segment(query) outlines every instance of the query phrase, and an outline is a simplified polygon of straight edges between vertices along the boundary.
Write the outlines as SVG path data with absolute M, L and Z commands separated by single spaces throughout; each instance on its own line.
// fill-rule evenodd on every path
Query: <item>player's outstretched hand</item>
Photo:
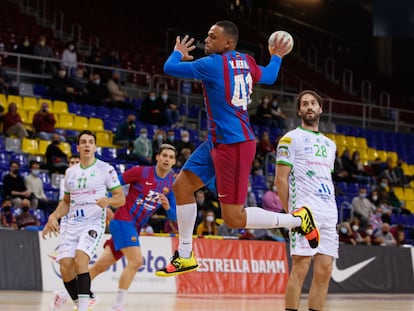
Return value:
M 190 38 L 187 34 L 182 40 L 180 36 L 176 36 L 176 43 L 174 49 L 180 51 L 183 55 L 183 56 L 182 60 L 186 61 L 189 60 L 193 60 L 194 58 L 193 56 L 188 53 L 194 50 L 196 46 L 192 45 L 194 41 L 194 38 Z
M 159 196 L 159 199 L 161 204 L 164 209 L 165 210 L 169 210 L 170 208 L 169 200 L 168 199 L 165 195 L 161 193 Z
M 48 219 L 48 221 L 44 227 L 43 231 L 42 232 L 42 238 L 45 239 L 48 234 L 50 238 L 52 236 L 52 232 L 56 237 L 58 235 L 60 228 L 58 221 L 53 215 L 54 214 L 51 214 Z
M 283 57 L 288 54 L 291 50 L 291 44 L 287 41 L 281 42 L 282 40 L 279 41 L 274 43 L 276 43 L 274 46 L 270 45 L 268 45 L 268 49 L 270 54 L 273 55 L 277 55 L 281 57 Z

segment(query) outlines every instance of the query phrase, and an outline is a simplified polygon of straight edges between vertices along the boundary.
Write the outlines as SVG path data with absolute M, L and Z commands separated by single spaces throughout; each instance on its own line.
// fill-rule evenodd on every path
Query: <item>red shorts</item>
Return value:
M 218 144 L 212 149 L 211 154 L 213 160 L 216 176 L 216 183 L 218 198 L 221 203 L 230 204 L 244 204 L 246 200 L 249 177 L 253 161 L 255 157 L 256 149 L 256 140 L 232 144 Z
M 120 251 L 115 250 L 115 246 L 113 241 L 111 237 L 110 239 L 106 240 L 103 247 L 109 246 L 114 257 L 117 261 L 121 258 L 123 257 L 123 253 L 119 250 Z

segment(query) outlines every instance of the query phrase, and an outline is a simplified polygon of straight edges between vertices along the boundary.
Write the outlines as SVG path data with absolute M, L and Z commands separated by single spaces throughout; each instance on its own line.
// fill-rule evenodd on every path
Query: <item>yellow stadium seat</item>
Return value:
M 89 125 L 88 129 L 94 132 L 96 132 L 105 131 L 104 126 L 103 120 L 99 118 L 95 118 L 91 117 L 88 122 Z
M 335 141 L 337 146 L 342 146 L 347 147 L 346 136 L 342 134 L 336 134 L 335 137 Z
M 357 150 L 359 151 L 360 155 L 360 161 L 364 164 L 362 165 L 366 165 L 368 164 L 367 162 L 369 161 L 368 152 L 367 148 L 358 148 Z
M 324 135 L 329 138 L 335 142 L 335 134 L 333 133 L 325 133 Z
M 55 127 L 58 128 L 67 129 L 71 129 L 73 128 L 74 120 L 74 115 L 67 113 L 56 114 L 57 118 L 56 117 L 57 121 Z
M 224 220 L 221 218 L 216 218 L 216 222 L 219 226 L 220 225 L 224 223 Z
M 59 148 L 66 154 L 68 158 L 72 155 L 71 146 L 68 142 L 62 142 L 59 144 Z
M 53 112 L 57 114 L 58 113 L 69 113 L 68 108 L 67 102 L 58 100 L 54 100 L 53 103 Z
M 24 138 L 22 141 L 22 152 L 27 153 L 33 155 L 37 155 L 38 153 L 38 143 L 36 139 L 32 139 Z
M 387 156 L 387 151 L 383 150 L 378 150 L 377 153 L 378 157 L 382 160 L 381 161 L 385 162 L 387 160 L 388 154 Z
M 40 108 L 43 102 L 44 103 L 48 103 L 49 108 L 48 111 L 50 112 L 54 112 L 53 101 L 49 99 L 40 98 L 39 100 L 38 98 L 38 103 Z
M 23 124 L 31 124 L 31 122 L 29 122 L 28 111 L 20 109 L 20 110 L 17 111 L 17 112 L 20 116 Z
M 23 104 L 22 97 L 18 95 L 8 95 L 7 98 L 7 106 L 11 103 L 15 103 L 18 109 L 22 109 L 23 108 Z
M 346 146 L 350 149 L 355 149 L 357 148 L 357 144 L 356 137 L 352 136 L 345 136 L 346 144 Z
M 83 116 L 75 116 L 74 118 L 73 129 L 76 130 L 80 131 L 84 130 L 89 129 L 88 126 L 89 126 L 88 122 L 88 118 Z
M 365 137 L 356 137 L 356 141 L 358 149 L 359 148 L 368 148 L 367 141 Z
M 410 211 L 412 212 L 410 213 L 414 213 L 414 200 L 409 200 L 405 202 L 406 206 L 406 208 Z
M 394 187 L 394 192 L 398 199 L 401 200 L 406 200 L 405 194 L 404 192 L 404 188 L 400 187 Z
M 23 100 L 23 108 L 26 110 L 32 110 L 36 111 L 39 110 L 38 99 L 34 97 L 24 97 Z
M 395 165 L 397 164 L 398 158 L 398 154 L 396 152 L 392 151 L 387 151 L 387 157 L 390 157 L 392 159 L 392 163 Z
M 46 152 L 48 145 L 52 142 L 48 140 L 39 140 L 38 143 L 38 154 L 43 155 L 43 157 L 46 153 Z
M 28 113 L 28 124 L 32 124 L 33 122 L 33 117 L 36 112 L 37 114 L 37 111 L 31 110 L 29 110 Z
M 112 143 L 113 141 L 113 135 L 112 133 L 107 131 L 108 132 L 96 132 L 97 146 L 106 147 L 117 147 Z
M 369 148 L 367 149 L 368 161 L 374 161 L 378 156 L 377 150 L 373 148 Z
M 5 94 L 0 93 L 0 106 L 1 106 L 5 109 L 3 110 L 7 110 L 7 98 Z
M 413 200 L 414 202 L 414 189 L 412 188 L 405 188 L 404 191 L 405 200 Z

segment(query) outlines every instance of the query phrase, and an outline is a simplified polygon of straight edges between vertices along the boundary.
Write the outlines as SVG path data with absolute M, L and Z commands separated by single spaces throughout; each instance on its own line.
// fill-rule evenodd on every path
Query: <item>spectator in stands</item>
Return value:
M 279 125 L 277 121 L 272 119 L 272 116 L 270 103 L 270 99 L 268 95 L 264 95 L 260 101 L 260 102 L 257 108 L 255 118 L 254 116 L 255 123 L 259 125 L 271 127 L 275 127 L 275 129 Z
M 354 172 L 351 171 L 351 173 L 356 182 L 360 183 L 369 184 L 376 184 L 376 180 L 375 178 L 368 175 L 365 171 L 364 166 L 360 159 L 360 152 L 357 150 L 353 152 L 352 157 L 351 159 L 353 164 Z
M 16 219 L 13 213 L 12 208 L 12 203 L 10 199 L 6 198 L 5 198 L 2 203 L 0 218 L 0 222 L 1 227 L 15 229 L 17 229 Z
M 264 176 L 264 173 L 262 161 L 259 157 L 256 156 L 253 162 L 252 168 L 251 170 L 251 174 L 252 176 L 256 175 L 260 175 Z
M 176 220 L 172 220 L 168 218 L 167 218 L 165 222 L 164 223 L 163 232 L 166 233 L 174 234 L 178 234 L 178 225 Z
M 59 147 L 61 142 L 60 135 L 56 134 L 52 134 L 52 142 L 48 146 L 46 150 L 46 169 L 49 169 L 50 174 L 55 173 L 64 174 L 68 166 L 67 156 Z
M 272 188 L 265 192 L 265 193 L 262 198 L 262 201 L 263 209 L 279 213 L 283 213 L 284 211 L 282 204 L 278 195 L 278 191 L 276 185 L 273 185 Z M 251 206 L 255 206 L 253 205 L 248 205 Z
M 178 107 L 176 103 L 172 101 L 170 97 L 169 98 L 168 90 L 164 89 L 161 93 L 159 97 L 157 98 L 158 104 L 165 113 L 166 125 L 167 125 L 172 128 L 180 127 L 182 125 L 180 124 L 179 123 L 180 117 Z
M 50 202 L 46 195 L 44 191 L 44 185 L 42 179 L 39 178 L 40 166 L 39 162 L 35 161 L 30 161 L 30 167 L 31 173 L 25 177 L 24 181 L 27 189 L 29 191 L 33 194 L 31 209 L 37 209 L 38 207 L 43 210 L 53 210 L 57 203 L 58 202 Z M 49 206 L 51 203 L 53 206 L 51 209 Z
M 32 193 L 26 188 L 23 177 L 19 174 L 20 166 L 19 162 L 14 160 L 10 161 L 9 174 L 6 174 L 3 178 L 3 193 L 5 198 L 9 198 L 13 204 L 15 208 L 20 208 L 25 205 L 31 206 L 31 201 L 33 197 Z
M 176 139 L 174 130 L 171 129 L 167 131 L 167 143 L 172 144 L 178 151 L 179 149 L 179 147 L 180 143 L 181 143 L 179 139 Z
M 348 244 L 356 245 L 357 244 L 353 236 L 351 227 L 349 222 L 348 221 L 344 221 L 338 225 L 339 238 L 339 242 L 341 243 Z
M 338 151 L 336 151 L 336 154 L 334 166 L 333 180 L 336 181 L 340 181 L 349 182 L 350 180 L 350 175 L 348 171 L 345 168 L 343 164 L 342 159 L 339 155 L 338 157 Z
M 351 221 L 350 226 L 352 230 L 352 235 L 357 244 L 367 245 L 371 245 L 371 237 L 366 234 L 365 229 L 364 227 L 360 226 L 360 222 L 358 218 L 355 218 Z
M 382 208 L 383 216 L 383 221 L 386 222 L 391 223 L 390 217 L 393 212 L 398 214 L 401 210 L 401 202 L 395 193 L 392 185 L 390 185 L 388 179 L 385 177 L 381 177 L 379 185 L 375 189 L 377 190 L 380 204 Z M 386 218 L 388 214 L 388 218 Z
M 151 165 L 152 163 L 152 159 L 153 153 L 151 140 L 148 137 L 147 129 L 145 128 L 141 128 L 139 132 L 140 134 L 138 138 L 134 141 L 134 148 L 132 153 L 139 163 L 143 165 Z
M 377 206 L 374 212 L 369 219 L 367 227 L 370 226 L 372 227 L 373 231 L 373 233 L 375 233 L 381 228 L 383 224 L 383 219 L 382 221 L 383 215 L 382 208 L 381 206 Z
M 213 210 L 209 209 L 208 209 L 204 211 L 203 216 L 202 222 L 197 226 L 196 232 L 197 236 L 212 235 L 217 235 L 218 231 L 218 229 L 217 225 L 215 221 L 215 214 Z
M 393 159 L 391 157 L 387 157 L 386 162 L 385 160 L 385 165 L 384 169 L 379 177 L 381 178 L 383 177 L 387 179 L 390 186 L 397 186 L 399 183 L 395 174 L 394 167 Z
M 2 58 L 0 54 L 0 93 L 7 94 L 5 95 L 13 94 L 11 95 L 16 95 L 19 93 L 18 92 L 17 88 L 12 85 L 12 81 L 9 76 L 5 69 L 2 66 Z
M 95 74 L 91 75 L 89 81 L 86 86 L 86 90 L 88 91 L 87 101 L 91 103 L 90 104 L 98 106 L 109 106 L 110 104 L 110 94 L 108 89 L 105 83 L 103 83 L 101 79 L 101 75 L 97 73 L 93 73 Z
M 390 227 L 391 228 L 389 223 L 383 223 L 382 228 L 376 232 L 375 237 L 375 242 L 382 246 L 396 246 L 397 244 L 397 242 L 394 237 L 390 231 Z
M 23 68 L 27 70 L 32 71 L 34 70 L 33 65 L 33 59 L 30 59 L 25 57 L 26 55 L 31 56 L 35 55 L 34 54 L 34 49 L 30 41 L 30 40 L 29 36 L 25 35 L 22 42 L 17 45 L 14 51 L 15 53 L 19 54 L 23 54 L 20 63 L 22 67 Z
M 379 178 L 383 175 L 382 174 L 386 167 L 386 164 L 378 157 L 373 161 L 371 162 L 370 167 L 374 177 Z
M 166 125 L 167 123 L 165 115 L 165 109 L 161 106 L 161 102 L 157 100 L 156 92 L 152 89 L 142 103 L 140 114 L 140 120 L 148 124 L 161 125 Z
M 153 161 L 155 161 L 155 157 L 159 150 L 162 144 L 167 143 L 167 138 L 166 140 L 167 135 L 164 129 L 158 129 L 154 134 L 152 140 L 153 157 Z M 178 149 L 177 152 L 178 154 Z
M 117 127 L 113 143 L 120 146 L 125 147 L 131 142 L 134 142 L 136 138 L 136 119 L 135 115 L 131 114 L 130 113 L 127 117 L 126 121 L 120 123 Z
M 16 136 L 21 139 L 28 137 L 29 135 L 22 122 L 22 120 L 20 116 L 17 111 L 17 105 L 13 102 L 11 102 L 8 107 L 7 113 L 3 115 L 3 132 L 8 135 L 11 136 Z
M 182 130 L 181 133 L 181 140 L 177 142 L 177 150 L 178 154 L 176 167 L 182 167 L 187 160 L 195 149 L 195 145 L 190 141 L 190 133 L 186 130 Z
M 354 215 L 354 217 L 358 219 L 360 221 L 361 227 L 365 228 L 375 209 L 375 205 L 367 198 L 367 189 L 364 187 L 360 187 L 359 190 L 358 196 L 354 197 L 352 200 L 352 208 Z
M 286 128 L 286 122 L 285 124 L 286 116 L 283 112 L 278 102 L 278 98 L 277 94 L 274 94 L 272 97 L 271 106 L 270 104 L 271 110 L 271 114 L 272 120 L 276 121 L 279 128 L 284 129 Z
M 41 35 L 38 42 L 35 46 L 33 51 L 35 56 L 46 58 L 51 58 L 49 59 L 55 58 L 54 52 L 53 51 L 51 47 L 46 43 L 46 37 L 45 35 Z M 35 72 L 42 74 L 51 73 L 49 74 L 55 75 L 57 71 L 57 68 L 55 63 L 54 63 L 50 60 L 37 60 L 35 64 Z
M 40 222 L 35 216 L 30 213 L 30 208 L 27 204 L 22 207 L 22 211 L 16 218 L 16 222 L 19 230 L 20 229 L 25 229 L 30 226 L 33 226 L 40 227 Z
M 119 54 L 117 50 L 115 48 L 111 48 L 113 49 L 110 49 L 109 53 L 104 56 L 102 61 L 102 65 L 108 67 L 121 68 L 122 66 L 122 64 L 119 58 Z
M 77 94 L 75 89 L 72 84 L 72 82 L 67 73 L 67 69 L 61 66 L 55 75 L 54 74 L 50 81 L 48 95 L 54 99 L 66 101 L 70 102 L 71 101 L 75 101 Z
M 85 78 L 84 79 L 85 73 L 85 69 L 81 67 L 78 67 L 73 74 L 69 76 L 70 84 L 70 85 L 74 90 L 75 102 L 80 102 L 78 103 L 87 102 L 87 99 L 88 91 L 86 87 L 87 86 L 87 82 Z
M 405 225 L 403 224 L 397 224 L 396 226 L 392 226 L 390 229 L 390 231 L 396 241 L 396 245 L 399 246 L 406 244 L 407 244 L 405 232 Z
M 396 181 L 396 186 L 400 186 L 403 187 L 408 185 L 412 178 L 411 177 L 411 176 L 406 175 L 403 168 L 402 169 L 403 162 L 400 158 L 397 162 L 397 165 L 394 167 L 393 172 L 394 177 L 395 175 Z
M 359 152 L 355 151 L 351 158 L 350 152 L 348 148 L 345 148 L 341 157 L 342 163 L 345 169 L 349 174 L 350 180 L 352 182 L 363 183 L 368 184 L 366 183 L 370 183 L 370 177 L 365 175 L 365 173 L 361 164 L 359 161 Z
M 34 114 L 33 118 L 33 122 L 32 124 L 35 135 L 39 138 L 43 140 L 52 140 L 52 136 L 59 135 L 61 142 L 66 140 L 64 136 L 55 133 L 55 127 L 56 121 L 55 117 L 53 113 L 49 112 L 49 102 L 42 102 L 39 111 Z
M 128 94 L 126 90 L 122 85 L 121 80 L 121 76 L 119 71 L 113 71 L 112 76 L 107 82 L 107 86 L 113 106 L 118 107 L 123 109 L 130 108 L 130 104 L 127 102 L 128 98 Z
M 264 131 L 261 136 L 258 143 L 256 156 L 258 156 L 263 160 L 264 160 L 267 154 L 270 153 L 274 153 L 275 151 L 273 144 L 270 140 L 269 136 L 269 132 L 265 131 Z
M 248 184 L 248 189 L 245 204 L 243 205 L 248 206 L 257 206 L 257 202 L 256 197 L 253 191 L 252 186 L 250 180 Z
M 61 64 L 68 74 L 70 78 L 76 70 L 78 66 L 77 52 L 75 43 L 71 40 L 63 51 L 61 58 Z

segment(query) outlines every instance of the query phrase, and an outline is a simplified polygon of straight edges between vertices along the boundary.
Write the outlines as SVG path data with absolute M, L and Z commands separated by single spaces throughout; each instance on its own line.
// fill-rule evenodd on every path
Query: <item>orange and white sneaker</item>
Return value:
M 158 270 L 155 272 L 156 276 L 163 277 L 173 276 L 193 271 L 198 269 L 198 264 L 193 252 L 191 252 L 191 256 L 190 258 L 186 258 L 180 257 L 178 251 L 176 250 L 170 262 L 164 269 Z
M 296 217 L 300 217 L 302 221 L 301 226 L 296 228 L 292 229 L 292 231 L 298 232 L 306 237 L 308 241 L 311 248 L 317 248 L 319 244 L 320 238 L 320 234 L 318 229 L 315 224 L 313 216 L 311 211 L 307 206 L 302 206 L 302 207 L 293 211 L 292 215 Z

